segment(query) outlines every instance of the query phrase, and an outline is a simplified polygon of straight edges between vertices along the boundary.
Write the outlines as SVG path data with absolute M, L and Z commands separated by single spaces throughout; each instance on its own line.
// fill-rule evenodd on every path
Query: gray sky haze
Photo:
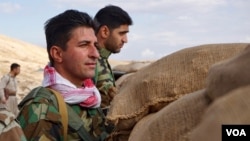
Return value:
M 109 4 L 111 4 L 119 6 L 128 12 L 132 18 L 134 23 L 130 28 L 130 31 L 128 35 L 128 43 L 124 45 L 124 47 L 119 54 L 111 55 L 111 59 L 124 60 L 153 60 L 158 59 L 181 49 L 204 44 L 223 43 L 250 43 L 250 7 L 250 0 L 118 0 L 51 0 L 37 0 L 32 1 L 24 0 L 1 0 L 0 5 L 0 34 L 1 34 L 40 46 L 45 48 L 45 39 L 43 26 L 46 20 L 68 9 L 75 9 L 89 13 L 93 17 L 99 9 Z

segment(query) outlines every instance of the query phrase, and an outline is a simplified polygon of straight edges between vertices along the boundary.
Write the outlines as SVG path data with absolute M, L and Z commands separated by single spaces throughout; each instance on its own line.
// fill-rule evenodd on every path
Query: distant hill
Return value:
M 18 98 L 20 99 L 27 94 L 30 90 L 36 86 L 41 85 L 41 83 L 43 75 L 43 70 L 44 66 L 49 62 L 48 57 L 46 48 L 45 48 L 28 43 L 20 40 L 5 36 L 6 35 L 0 35 L 0 78 L 4 74 L 9 72 L 11 63 L 15 62 L 21 65 L 21 72 L 17 77 L 19 83 L 18 87 Z M 129 62 L 127 61 L 109 60 L 111 64 L 112 67 L 123 64 L 128 64 Z

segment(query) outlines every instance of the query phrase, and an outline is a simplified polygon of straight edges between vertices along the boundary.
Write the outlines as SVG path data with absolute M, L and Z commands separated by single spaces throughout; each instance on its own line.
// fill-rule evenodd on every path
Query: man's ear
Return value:
M 110 35 L 110 31 L 108 27 L 106 25 L 102 25 L 104 26 L 101 26 L 99 32 L 100 30 L 101 36 L 102 38 L 106 38 Z
M 52 46 L 50 50 L 50 54 L 54 61 L 55 62 L 62 62 L 62 52 L 63 52 L 61 48 L 57 46 Z

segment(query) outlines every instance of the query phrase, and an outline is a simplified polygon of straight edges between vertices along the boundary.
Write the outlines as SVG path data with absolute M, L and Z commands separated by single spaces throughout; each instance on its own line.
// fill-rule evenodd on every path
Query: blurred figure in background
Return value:
M 26 141 L 26 138 L 22 130 L 22 129 L 18 123 L 15 119 L 18 113 L 17 104 L 16 91 L 17 93 L 17 82 L 15 77 L 20 73 L 20 65 L 16 63 L 12 63 L 10 67 L 10 71 L 9 73 L 2 76 L 0 84 L 0 140 L 13 141 Z
M 6 108 L 10 111 L 16 116 L 17 116 L 19 112 L 18 107 L 18 101 L 16 96 L 18 87 L 18 83 L 16 79 L 16 77 L 20 72 L 20 65 L 16 63 L 12 63 L 10 67 L 10 72 L 2 76 L 0 84 L 0 94 L 1 100 L 3 104 L 6 104 Z

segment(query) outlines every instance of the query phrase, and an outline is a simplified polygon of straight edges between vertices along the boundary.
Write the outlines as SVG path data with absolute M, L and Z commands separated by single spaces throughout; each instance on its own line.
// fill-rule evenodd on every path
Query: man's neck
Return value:
M 111 54 L 111 52 L 104 48 L 100 48 L 102 49 L 99 49 L 100 56 L 103 58 L 108 59 Z
M 15 77 L 16 76 L 14 72 L 12 71 L 8 74 L 12 77 Z

